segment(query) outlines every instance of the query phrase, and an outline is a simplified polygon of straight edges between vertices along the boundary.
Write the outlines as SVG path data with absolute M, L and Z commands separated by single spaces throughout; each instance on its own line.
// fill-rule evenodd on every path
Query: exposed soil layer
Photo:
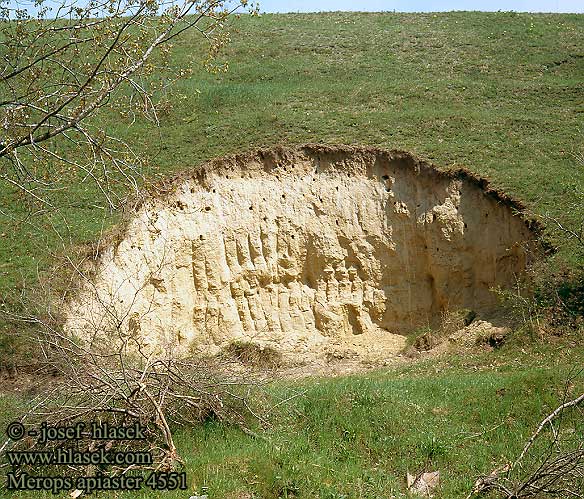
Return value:
M 110 245 L 100 256 L 94 277 L 67 306 L 65 329 L 83 338 L 131 336 L 149 349 L 172 345 L 182 351 L 218 352 L 234 342 L 256 344 L 295 357 L 364 355 L 375 358 L 389 357 L 404 346 L 404 334 L 426 325 L 437 324 L 445 311 L 466 308 L 485 314 L 497 304 L 492 288 L 511 286 L 536 252 L 537 226 L 520 215 L 521 205 L 463 169 L 445 173 L 405 152 L 353 147 L 307 145 L 293 149 L 278 148 L 211 161 L 193 172 L 187 172 L 159 184 L 157 194 L 143 201 L 129 221 L 120 243 Z

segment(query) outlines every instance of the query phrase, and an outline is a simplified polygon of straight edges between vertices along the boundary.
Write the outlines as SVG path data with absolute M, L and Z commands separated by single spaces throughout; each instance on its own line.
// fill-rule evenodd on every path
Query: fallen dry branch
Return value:
M 257 413 L 247 400 L 262 383 L 259 373 L 252 376 L 243 373 L 239 365 L 222 359 L 176 357 L 171 349 L 165 352 L 147 353 L 127 338 L 121 338 L 116 349 L 113 340 L 110 344 L 86 346 L 50 327 L 41 341 L 48 364 L 55 375 L 53 396 L 45 399 L 21 419 L 27 430 L 37 430 L 44 422 L 49 427 L 70 427 L 83 423 L 82 438 L 75 440 L 43 442 L 39 439 L 8 440 L 1 447 L 4 453 L 17 450 L 52 452 L 62 449 L 78 452 L 94 452 L 141 453 L 150 455 L 146 462 L 113 464 L 99 467 L 99 472 L 119 476 L 131 470 L 170 471 L 181 467 L 183 463 L 174 441 L 173 432 L 177 427 L 196 425 L 208 419 L 215 419 L 245 428 L 248 421 L 257 418 Z M 109 438 L 97 438 L 89 430 L 93 424 L 102 425 L 107 424 L 111 427 L 130 427 L 137 426 L 143 430 L 143 438 L 138 440 Z M 0 460 L 0 467 L 22 473 L 28 470 L 38 476 L 55 466 L 14 466 Z M 97 467 L 84 464 L 68 466 L 68 475 L 77 476 L 92 474 Z
M 566 410 L 575 408 L 584 403 L 584 394 L 569 401 L 563 403 L 543 419 L 524 447 L 516 461 L 478 479 L 467 499 L 491 491 L 497 492 L 506 499 L 518 499 L 542 497 L 579 498 L 584 497 L 584 441 L 580 440 L 565 446 L 560 445 L 560 432 L 558 428 L 554 428 L 553 423 L 556 419 L 561 419 Z M 524 474 L 524 460 L 529 455 L 535 441 L 543 436 L 543 431 L 548 425 L 551 429 L 551 438 L 547 450 L 539 456 L 531 456 L 536 464 Z
M 551 423 L 555 419 L 566 409 L 576 406 L 583 402 L 584 402 L 584 393 L 578 397 L 572 400 L 561 405 L 557 408 L 543 420 L 540 424 L 537 429 L 528 441 L 519 457 L 516 462 L 515 465 L 522 461 L 522 460 L 532 445 L 535 440 L 539 435 L 546 425 Z

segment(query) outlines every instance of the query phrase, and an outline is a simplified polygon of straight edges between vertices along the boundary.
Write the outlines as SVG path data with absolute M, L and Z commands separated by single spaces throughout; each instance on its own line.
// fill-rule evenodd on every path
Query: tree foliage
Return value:
M 134 121 L 138 115 L 158 124 L 160 99 L 171 82 L 188 73 L 188 68 L 171 69 L 169 56 L 174 42 L 188 30 L 197 30 L 208 42 L 208 63 L 213 70 L 222 70 L 221 66 L 212 66 L 213 57 L 228 39 L 228 17 L 240 8 L 256 11 L 246 0 L 109 0 L 69 1 L 37 0 L 32 3 L 14 3 L 18 0 L 0 0 L 0 175 L 3 180 L 24 191 L 37 200 L 46 202 L 46 194 L 53 188 L 62 171 L 80 172 L 83 179 L 95 182 L 111 206 L 115 205 L 112 183 L 120 181 L 136 188 L 139 160 L 129 145 L 112 136 L 93 119 L 101 108 L 116 106 Z

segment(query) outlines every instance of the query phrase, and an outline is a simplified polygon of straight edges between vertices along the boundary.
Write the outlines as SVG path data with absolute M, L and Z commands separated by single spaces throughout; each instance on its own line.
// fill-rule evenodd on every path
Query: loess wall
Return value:
M 276 149 L 209 162 L 194 173 L 173 178 L 159 194 L 144 201 L 128 223 L 123 240 L 104 251 L 97 263 L 95 275 L 67 305 L 65 330 L 87 339 L 115 333 L 132 338 L 152 349 L 171 344 L 184 351 L 201 350 L 215 352 L 235 340 L 252 341 L 288 352 L 317 352 L 331 344 L 369 342 L 372 349 L 385 341 L 397 348 L 403 344 L 398 335 L 438 322 L 443 311 L 464 308 L 486 313 L 497 301 L 490 289 L 495 286 L 510 286 L 526 267 L 534 235 L 523 218 L 515 214 L 515 203 L 465 172 L 444 173 L 406 153 L 364 148 L 309 146 L 294 149 Z

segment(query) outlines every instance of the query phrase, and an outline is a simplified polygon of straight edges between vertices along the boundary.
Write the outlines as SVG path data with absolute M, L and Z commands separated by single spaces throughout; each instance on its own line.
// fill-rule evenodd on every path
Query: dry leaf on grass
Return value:
M 432 497 L 432 493 L 435 488 L 437 488 L 440 482 L 440 471 L 433 471 L 435 472 L 423 473 L 416 476 L 407 473 L 407 487 L 408 491 L 421 496 Z

